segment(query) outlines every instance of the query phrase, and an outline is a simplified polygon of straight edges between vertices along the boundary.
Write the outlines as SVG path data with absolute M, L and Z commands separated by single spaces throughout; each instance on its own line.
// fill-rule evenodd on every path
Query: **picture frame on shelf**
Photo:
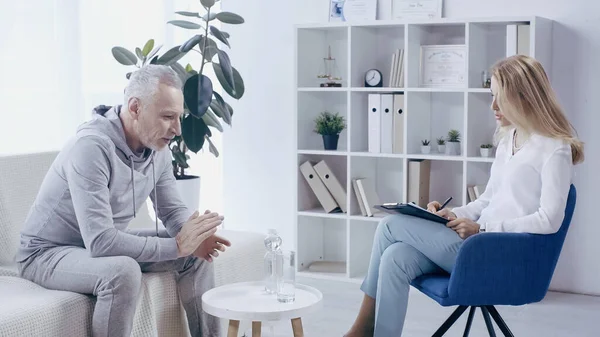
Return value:
M 446 88 L 467 88 L 467 49 L 465 44 L 459 45 L 421 45 L 421 58 L 419 76 L 419 86 L 424 87 L 435 88 L 439 87 Z
M 392 6 L 391 10 L 392 14 L 392 19 L 398 20 L 403 19 L 431 19 L 442 18 L 443 0 L 392 0 Z
M 378 0 L 329 0 L 329 22 L 351 22 L 371 20 L 376 20 Z

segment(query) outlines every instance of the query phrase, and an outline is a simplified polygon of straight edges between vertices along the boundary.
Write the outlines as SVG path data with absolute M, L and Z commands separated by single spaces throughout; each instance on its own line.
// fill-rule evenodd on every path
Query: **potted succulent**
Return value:
M 337 113 L 332 113 L 328 111 L 325 111 L 320 113 L 318 117 L 315 120 L 315 125 L 314 132 L 322 135 L 324 148 L 326 150 L 337 150 L 339 135 L 346 127 L 345 118 Z
M 493 146 L 492 144 L 482 144 L 480 147 L 480 152 L 482 157 L 490 157 L 492 152 Z
M 443 137 L 439 137 L 437 140 L 438 150 L 439 153 L 445 153 L 445 147 L 446 149 L 445 143 L 446 143 L 444 138 Z
M 215 0 L 200 0 L 201 13 L 197 12 L 180 11 L 174 12 L 178 15 L 189 18 L 189 20 L 173 20 L 166 23 L 188 30 L 198 30 L 197 34 L 181 44 L 171 48 L 161 55 L 158 53 L 162 45 L 154 47 L 154 39 L 148 40 L 142 48 L 135 48 L 135 53 L 121 46 L 112 47 L 113 57 L 121 64 L 138 68 L 148 64 L 158 64 L 170 66 L 182 79 L 184 98 L 184 113 L 181 117 L 182 134 L 171 141 L 169 146 L 172 156 L 172 163 L 178 189 L 185 203 L 192 209 L 198 208 L 200 193 L 200 177 L 186 174 L 185 170 L 189 168 L 188 162 L 190 158 L 188 151 L 197 153 L 207 144 L 211 153 L 218 158 L 219 152 L 211 140 L 213 129 L 223 133 L 222 121 L 231 127 L 232 121 L 233 109 L 219 93 L 227 93 L 231 98 L 238 100 L 244 95 L 245 89 L 244 82 L 239 72 L 232 65 L 230 58 L 225 50 L 230 47 L 229 33 L 220 30 L 214 23 L 218 21 L 222 24 L 242 24 L 245 20 L 237 14 L 225 11 L 214 11 Z M 178 62 L 191 51 L 197 52 L 197 67 L 188 64 L 184 67 Z M 205 75 L 210 66 L 220 86 L 215 83 L 214 90 L 212 80 Z M 125 77 L 129 79 L 132 72 L 128 72 Z
M 426 139 L 421 141 L 422 145 L 421 146 L 421 153 L 425 154 L 429 154 L 430 152 L 430 141 Z
M 461 151 L 460 146 L 460 132 L 457 130 L 453 129 L 448 132 L 447 142 L 447 146 L 446 150 L 448 155 L 460 155 Z

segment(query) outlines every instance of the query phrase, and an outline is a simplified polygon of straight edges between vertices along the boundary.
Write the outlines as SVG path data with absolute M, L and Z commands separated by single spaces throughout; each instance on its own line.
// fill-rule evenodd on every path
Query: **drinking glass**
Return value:
M 281 269 L 277 282 L 277 301 L 284 303 L 290 303 L 295 301 L 295 289 L 296 257 L 294 251 L 284 251 L 279 254 L 278 258 L 282 261 L 278 265 Z

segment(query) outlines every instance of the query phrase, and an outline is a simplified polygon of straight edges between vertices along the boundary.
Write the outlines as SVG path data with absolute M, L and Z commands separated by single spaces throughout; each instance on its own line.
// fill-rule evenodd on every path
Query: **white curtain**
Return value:
M 136 46 L 142 48 L 148 39 L 155 39 L 155 45 L 163 45 L 161 52 L 180 44 L 197 32 L 184 30 L 167 24 L 169 20 L 183 17 L 175 15 L 175 11 L 200 11 L 200 5 L 198 0 L 32 0 L 23 1 L 0 0 L 0 101 L 2 105 L 0 123 L 0 155 L 55 150 L 59 150 L 67 139 L 73 135 L 78 125 L 91 117 L 91 109 L 100 104 L 113 105 L 123 103 L 123 89 L 126 84 L 125 74 L 136 68 L 121 65 L 112 57 L 111 48 L 118 45 L 134 51 Z M 197 155 L 192 154 L 189 173 L 202 176 L 201 208 L 221 211 L 222 197 L 221 157 L 217 158 L 205 150 Z M 197 66 L 199 54 L 195 53 L 181 61 Z M 220 133 L 215 131 L 214 143 L 222 151 Z

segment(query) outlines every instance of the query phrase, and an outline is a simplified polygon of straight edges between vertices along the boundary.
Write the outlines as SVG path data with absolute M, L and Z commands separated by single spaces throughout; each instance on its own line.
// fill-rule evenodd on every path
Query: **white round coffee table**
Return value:
M 264 284 L 260 282 L 241 282 L 218 287 L 205 292 L 202 297 L 203 309 L 206 313 L 218 317 L 229 319 L 228 337 L 236 337 L 238 332 L 240 320 L 252 321 L 252 327 L 253 337 L 261 336 L 261 321 L 291 320 L 294 337 L 303 337 L 303 331 L 301 317 L 317 309 L 322 304 L 322 293 L 315 288 L 300 284 L 296 284 L 295 301 L 291 303 L 279 303 L 275 294 L 267 294 L 264 290 Z

